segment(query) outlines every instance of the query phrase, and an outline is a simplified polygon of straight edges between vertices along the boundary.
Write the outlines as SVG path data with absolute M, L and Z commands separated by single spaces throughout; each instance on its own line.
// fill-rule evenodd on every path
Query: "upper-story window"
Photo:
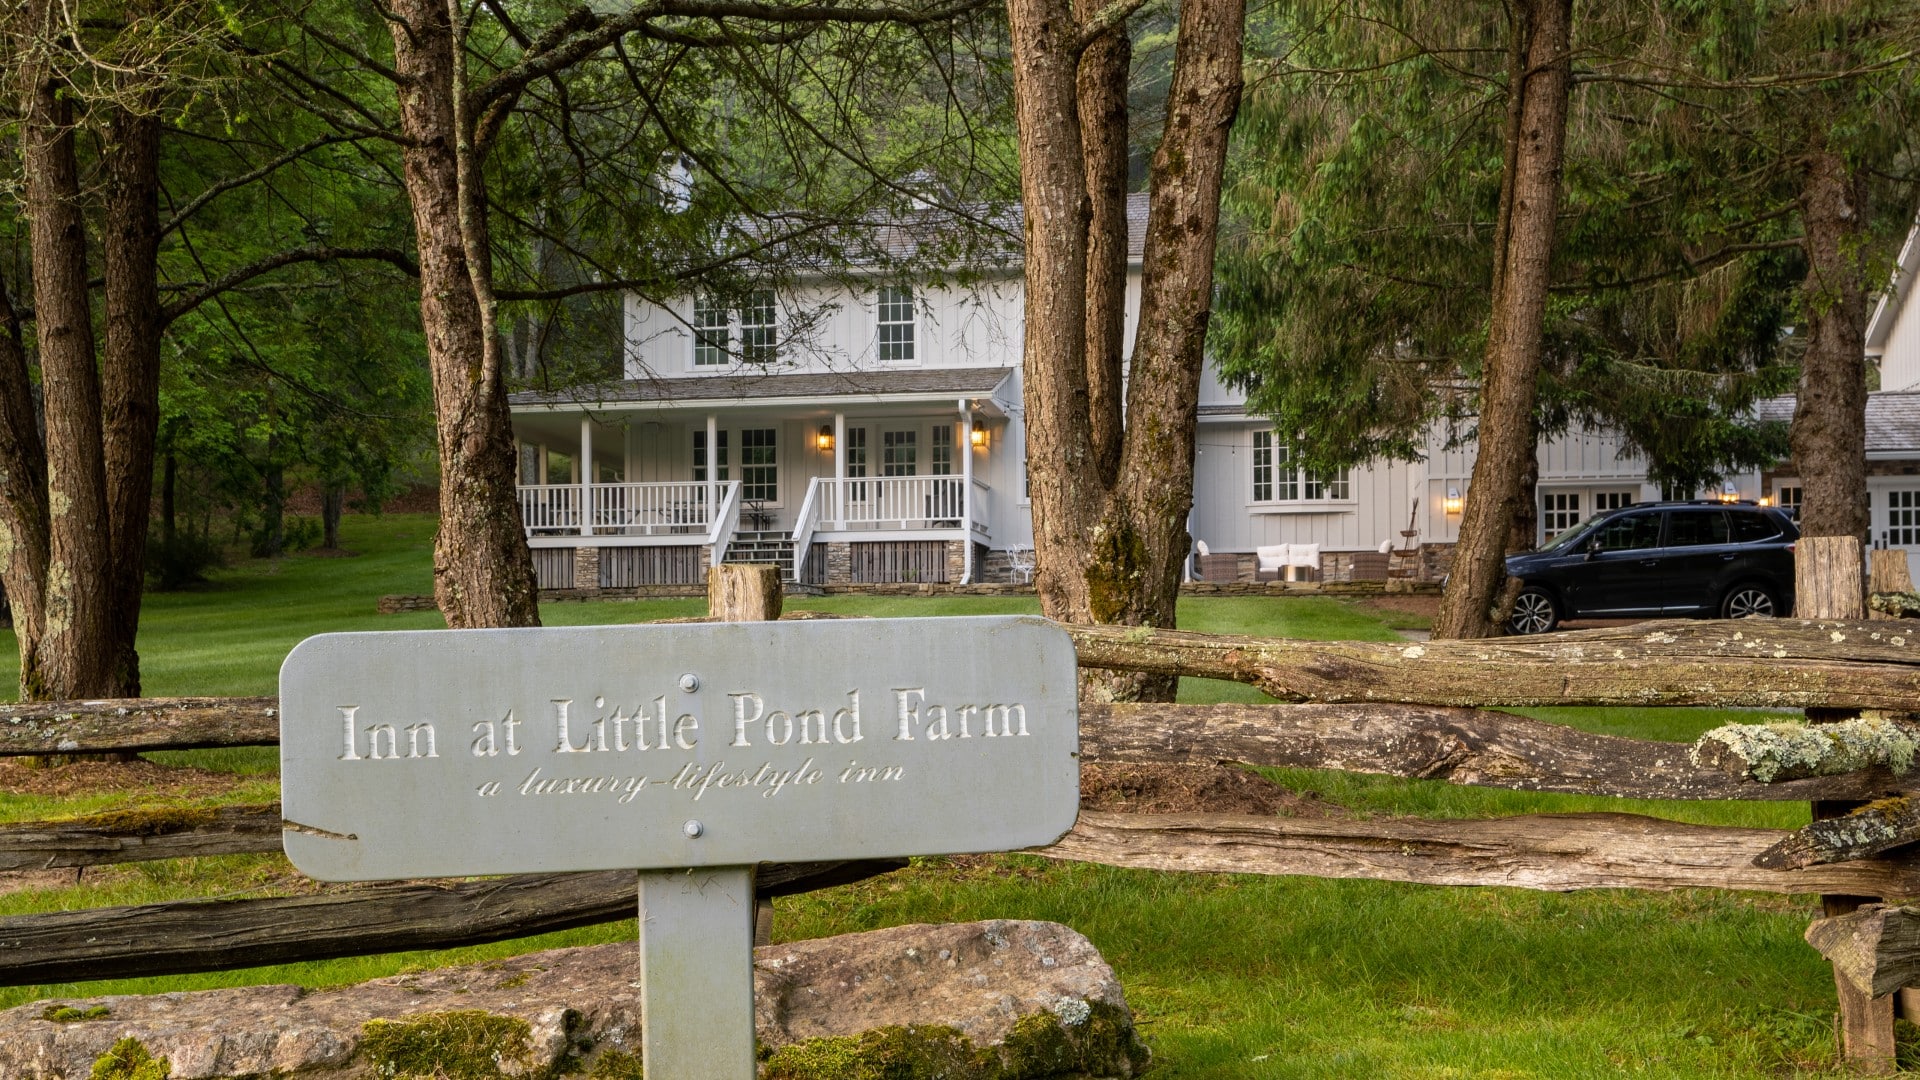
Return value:
M 695 367 L 724 366 L 736 357 L 740 362 L 763 364 L 773 361 L 777 355 L 777 307 L 773 289 L 749 291 L 736 307 L 713 295 L 696 295 L 693 317 L 694 343 L 693 363 Z M 737 354 L 732 348 L 737 340 Z
M 915 360 L 915 320 L 914 301 L 911 288 L 903 286 L 885 286 L 878 291 L 877 304 L 877 359 L 882 362 L 905 362 Z
M 1325 472 L 1297 467 L 1291 460 L 1293 456 L 1289 446 L 1275 437 L 1273 432 L 1263 430 L 1253 432 L 1252 465 L 1253 502 L 1309 502 L 1346 501 L 1351 499 L 1350 471 L 1346 468 Z
M 768 363 L 776 359 L 777 315 L 773 290 L 754 290 L 747 295 L 740 308 L 740 354 L 743 362 L 761 364 Z

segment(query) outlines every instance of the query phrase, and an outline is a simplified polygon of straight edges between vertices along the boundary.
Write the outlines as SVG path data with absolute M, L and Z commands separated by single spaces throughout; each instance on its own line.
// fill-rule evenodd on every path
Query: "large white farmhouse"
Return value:
M 521 456 L 521 508 L 542 588 L 613 588 L 702 582 L 705 567 L 720 559 L 776 562 L 799 581 L 963 583 L 1015 579 L 1031 571 L 1032 531 L 1026 490 L 1021 372 L 1023 284 L 1016 261 L 963 285 L 819 278 L 785 293 L 765 289 L 723 306 L 689 294 L 663 306 L 630 296 L 625 307 L 624 380 L 563 393 L 514 395 L 512 409 Z M 1377 463 L 1328 475 L 1290 466 L 1287 443 L 1209 371 L 1202 385 L 1192 535 L 1216 556 L 1195 571 L 1251 577 L 1256 547 L 1311 544 L 1324 577 L 1381 574 L 1381 549 L 1422 554 L 1392 558 L 1394 573 L 1434 574 L 1456 537 L 1473 463 L 1472 446 L 1450 448 L 1447 431 L 1431 432 L 1423 461 Z M 1870 340 L 1887 388 L 1869 400 L 1869 450 L 1874 543 L 1920 550 L 1920 306 L 1910 299 L 1920 243 L 1909 241 L 1899 281 L 1874 316 Z M 1539 447 L 1542 539 L 1602 510 L 1661 497 L 1641 462 L 1604 432 L 1574 431 Z M 1737 477 L 1709 496 L 1797 503 L 1799 485 L 1789 468 Z M 1127 337 L 1132 337 L 1146 202 L 1134 197 Z M 1791 399 L 1765 403 L 1766 415 L 1790 415 Z M 789 332 L 804 312 L 807 333 Z

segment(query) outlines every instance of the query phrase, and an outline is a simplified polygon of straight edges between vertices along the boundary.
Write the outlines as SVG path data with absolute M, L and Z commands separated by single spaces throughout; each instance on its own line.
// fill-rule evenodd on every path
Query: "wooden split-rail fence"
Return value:
M 1920 859 L 1898 847 L 1920 839 L 1920 816 L 1904 803 L 1920 728 L 1920 623 L 1753 620 L 1737 622 L 1659 622 L 1525 639 L 1383 643 L 1270 640 L 1106 627 L 1070 627 L 1082 667 L 1230 679 L 1258 686 L 1281 704 L 1082 704 L 1081 743 L 1084 761 L 1217 763 L 1333 769 L 1507 789 L 1648 799 L 1866 801 L 1875 828 L 1778 830 L 1692 825 L 1625 813 L 1529 815 L 1488 820 L 1304 819 L 1206 814 L 1157 815 L 1083 812 L 1075 829 L 1041 856 L 1151 870 L 1320 876 L 1551 890 L 1712 888 L 1889 898 L 1920 897 Z M 164 903 L 0 918 L 0 985 L 170 974 L 487 942 L 633 916 L 633 873 L 624 871 L 364 886 L 301 896 Z M 177 698 L 0 705 L 0 756 L 273 745 L 279 736 L 274 698 Z M 138 811 L 0 826 L 0 870 L 71 868 L 140 860 L 280 850 L 281 822 L 276 805 Z M 1492 710 L 1513 707 L 1613 705 L 1858 709 L 1864 718 L 1832 729 L 1738 729 L 1689 746 L 1595 734 Z M 1877 997 L 1920 979 L 1920 916 L 1903 924 L 1898 909 L 1870 908 L 1809 932 L 1841 972 Z M 763 866 L 758 881 L 764 896 L 818 889 L 886 872 L 897 861 Z

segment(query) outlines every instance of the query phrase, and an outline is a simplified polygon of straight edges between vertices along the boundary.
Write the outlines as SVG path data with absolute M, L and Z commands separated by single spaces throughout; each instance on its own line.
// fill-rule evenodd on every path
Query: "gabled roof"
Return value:
M 959 238 L 969 257 L 987 265 L 1019 262 L 1024 234 L 1024 207 L 1017 204 L 999 211 L 983 208 L 948 209 L 939 207 L 923 207 L 885 218 L 841 226 L 829 234 L 839 246 L 854 254 L 849 262 L 852 267 L 921 257 L 932 246 Z M 1128 262 L 1137 263 L 1143 256 L 1149 204 L 1147 193 L 1131 193 L 1126 200 Z M 742 235 L 756 237 L 775 231 L 770 223 L 744 222 L 737 226 Z
M 1866 452 L 1870 454 L 1920 454 L 1920 392 L 1881 391 L 1868 394 L 1866 411 Z M 1755 412 L 1759 419 L 1791 423 L 1796 399 L 1790 395 L 1762 400 L 1755 405 Z
M 629 380 L 578 387 L 558 392 L 524 392 L 510 395 L 509 405 L 519 412 L 629 404 L 674 406 L 750 404 L 799 399 L 861 399 L 879 401 L 937 397 L 983 396 L 992 394 L 1012 373 L 1012 367 L 920 368 L 899 370 L 814 373 L 764 373 Z
M 1891 286 L 1880 298 L 1870 318 L 1866 335 L 1867 354 L 1873 355 L 1882 351 L 1920 272 L 1920 222 L 1916 222 L 1907 237 L 1899 256 Z

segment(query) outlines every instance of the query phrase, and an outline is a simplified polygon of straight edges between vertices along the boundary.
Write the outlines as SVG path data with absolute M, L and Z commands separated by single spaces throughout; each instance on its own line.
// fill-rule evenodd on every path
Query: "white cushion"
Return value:
M 1320 560 L 1320 544 L 1297 544 L 1291 545 L 1284 564 L 1291 566 L 1317 568 Z
M 1282 544 L 1281 545 L 1261 546 L 1256 548 L 1256 556 L 1259 570 L 1266 571 L 1272 571 L 1277 570 L 1286 563 L 1290 549 L 1290 545 Z
M 1392 541 L 1390 539 L 1382 541 L 1377 550 L 1382 554 L 1390 554 L 1392 549 Z
M 1197 541 L 1196 546 L 1197 554 L 1203 557 L 1210 555 L 1209 546 L 1203 541 Z

